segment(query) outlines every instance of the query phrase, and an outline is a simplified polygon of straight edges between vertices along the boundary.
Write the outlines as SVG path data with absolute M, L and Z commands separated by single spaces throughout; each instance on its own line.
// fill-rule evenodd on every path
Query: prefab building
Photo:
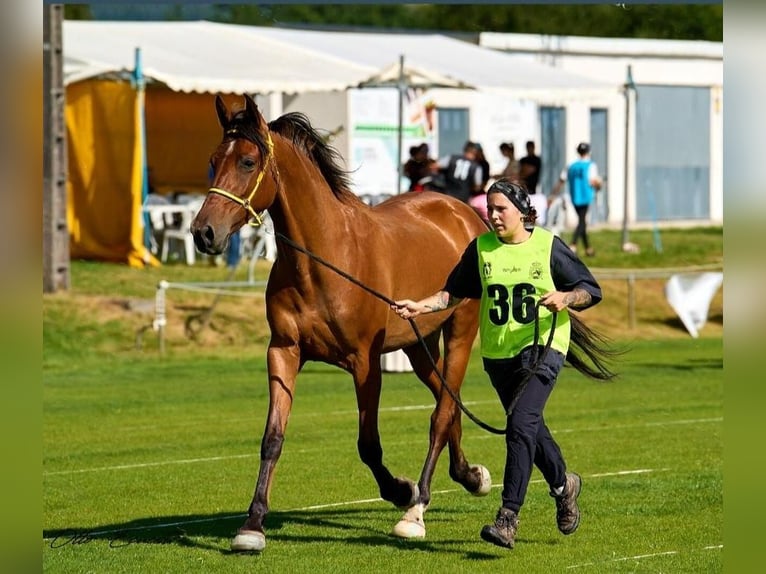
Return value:
M 623 203 L 627 198 L 628 220 L 634 223 L 723 223 L 723 43 L 701 41 L 598 38 L 495 33 L 480 33 L 480 45 L 504 52 L 521 62 L 536 62 L 564 72 L 574 73 L 610 84 L 624 95 L 613 109 L 590 109 L 590 122 L 583 123 L 582 108 L 570 105 L 542 108 L 540 114 L 542 153 L 550 157 L 572 158 L 578 140 L 591 141 L 595 162 L 606 166 L 610 221 L 622 219 Z

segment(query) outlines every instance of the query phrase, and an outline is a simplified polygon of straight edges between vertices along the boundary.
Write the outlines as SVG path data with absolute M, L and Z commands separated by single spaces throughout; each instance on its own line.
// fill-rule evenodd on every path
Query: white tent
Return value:
M 341 90 L 358 85 L 397 65 L 402 55 L 409 66 L 427 76 L 437 76 L 481 90 L 512 90 L 520 97 L 538 92 L 602 90 L 608 86 L 600 82 L 533 62 L 521 61 L 507 54 L 436 34 L 400 34 L 315 31 L 222 24 L 204 21 L 190 22 L 127 22 L 66 20 L 63 26 L 64 50 L 66 56 L 65 83 L 107 73 L 130 72 L 133 68 L 135 47 L 142 49 L 145 76 L 180 92 L 268 93 L 272 92 L 293 93 Z
M 437 34 L 406 34 L 343 32 L 334 32 L 262 27 L 245 27 L 244 31 L 260 39 L 268 39 L 292 46 L 299 46 L 315 53 L 342 58 L 360 65 L 380 69 L 392 66 L 402 54 L 409 66 L 452 79 L 459 83 L 484 91 L 511 90 L 523 95 L 548 91 L 573 91 L 613 89 L 611 85 L 579 75 L 555 69 L 545 64 L 519 60 L 508 54 Z
M 254 37 L 245 27 L 207 22 L 140 22 L 74 21 L 66 20 L 63 25 L 64 52 L 66 57 L 65 82 L 69 83 L 89 77 L 109 73 L 127 73 L 133 70 L 135 48 L 140 47 L 143 55 L 144 75 L 148 78 L 165 84 L 174 91 L 209 93 L 262 93 L 277 92 L 292 93 L 339 90 L 358 84 L 377 72 L 376 68 L 263 37 Z

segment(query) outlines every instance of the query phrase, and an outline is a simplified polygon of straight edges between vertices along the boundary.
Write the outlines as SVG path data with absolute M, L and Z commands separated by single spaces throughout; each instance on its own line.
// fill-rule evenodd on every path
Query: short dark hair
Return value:
M 582 142 L 580 143 L 579 143 L 576 149 L 578 154 L 583 155 L 587 155 L 590 151 L 590 145 L 586 142 Z

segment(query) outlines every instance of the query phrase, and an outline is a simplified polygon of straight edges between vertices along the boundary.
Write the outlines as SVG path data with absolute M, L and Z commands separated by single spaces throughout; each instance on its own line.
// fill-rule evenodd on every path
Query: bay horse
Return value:
M 402 538 L 425 537 L 424 513 L 429 504 L 432 478 L 440 451 L 449 446 L 449 476 L 473 495 L 486 495 L 492 480 L 485 466 L 468 464 L 461 447 L 461 413 L 452 395 L 458 395 L 478 328 L 478 300 L 467 299 L 452 309 L 419 317 L 416 323 L 426 345 L 421 344 L 412 327 L 394 313 L 386 303 L 308 255 L 316 255 L 365 285 L 392 298 L 428 296 L 440 289 L 468 243 L 489 228 L 469 205 L 436 192 L 405 193 L 374 207 L 367 206 L 351 191 L 348 173 L 339 166 L 340 154 L 325 142 L 303 113 L 288 113 L 267 124 L 253 99 L 246 95 L 243 109 L 229 110 L 219 94 L 214 102 L 224 137 L 210 158 L 215 177 L 205 200 L 190 227 L 198 250 L 208 254 L 222 253 L 231 234 L 268 209 L 277 236 L 290 240 L 277 242 L 278 255 L 271 269 L 266 290 L 266 315 L 271 334 L 267 352 L 270 405 L 261 444 L 260 467 L 248 516 L 230 544 L 234 551 L 261 551 L 265 546 L 264 520 L 269 510 L 269 495 L 295 393 L 297 375 L 307 361 L 321 361 L 344 369 L 353 376 L 358 410 L 358 454 L 376 480 L 381 498 L 407 511 L 391 533 Z M 405 477 L 394 477 L 384 463 L 378 423 L 382 379 L 381 354 L 399 349 L 406 353 L 418 378 L 431 390 L 436 402 L 430 421 L 430 445 L 417 484 Z M 443 377 L 433 370 L 432 358 Z

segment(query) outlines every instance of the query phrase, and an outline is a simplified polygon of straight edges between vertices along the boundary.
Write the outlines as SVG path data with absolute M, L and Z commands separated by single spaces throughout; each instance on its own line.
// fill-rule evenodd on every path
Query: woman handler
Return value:
M 557 527 L 564 534 L 572 534 L 579 526 L 580 514 L 577 502 L 582 482 L 578 474 L 569 472 L 559 447 L 544 422 L 543 411 L 565 360 L 587 375 L 606 380 L 614 375 L 599 361 L 610 354 L 592 341 L 594 333 L 568 313 L 569 309 L 583 310 L 597 304 L 602 298 L 600 286 L 586 266 L 559 238 L 543 228 L 534 226 L 536 215 L 525 189 L 517 183 L 499 179 L 487 192 L 488 216 L 493 229 L 471 241 L 441 291 L 418 301 L 406 299 L 397 301 L 391 307 L 401 318 L 410 319 L 424 313 L 437 312 L 458 304 L 464 298 L 480 298 L 480 340 L 484 367 L 508 415 L 506 434 L 507 453 L 500 507 L 494 523 L 484 526 L 480 534 L 483 540 L 512 549 L 533 465 L 540 469 L 555 500 Z M 597 369 L 591 369 L 570 351 L 570 334 L 574 343 L 590 357 Z M 552 331 L 550 348 L 546 345 Z

